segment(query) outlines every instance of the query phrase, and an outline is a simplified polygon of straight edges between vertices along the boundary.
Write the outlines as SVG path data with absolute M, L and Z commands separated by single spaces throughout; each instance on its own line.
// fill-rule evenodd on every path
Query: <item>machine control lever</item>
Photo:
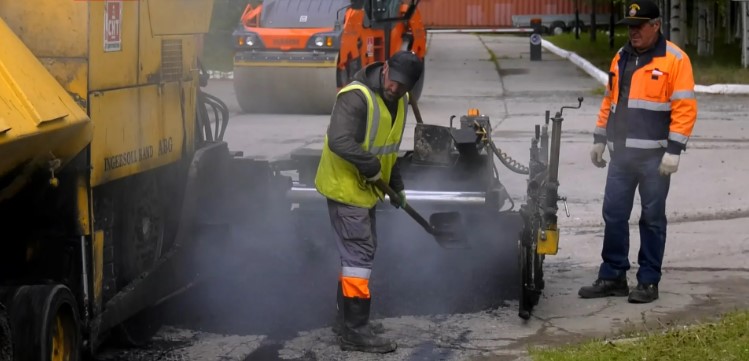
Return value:
M 562 201 L 564 205 L 566 215 L 569 219 L 570 216 L 570 213 L 568 207 L 567 201 L 567 197 L 559 197 L 558 200 Z

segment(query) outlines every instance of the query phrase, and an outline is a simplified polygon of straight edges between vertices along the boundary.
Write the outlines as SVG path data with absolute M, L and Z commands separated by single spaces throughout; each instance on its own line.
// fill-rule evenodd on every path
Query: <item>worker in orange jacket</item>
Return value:
M 615 55 L 611 64 L 608 83 L 594 132 L 594 144 L 590 154 L 593 164 L 601 168 L 607 166 L 602 154 L 608 147 L 610 159 L 603 204 L 603 216 L 605 223 L 602 257 L 597 279 L 592 286 L 581 287 L 579 296 L 585 298 L 629 295 L 629 303 L 648 303 L 657 299 L 666 238 L 667 220 L 665 210 L 671 175 L 677 171 L 681 152 L 685 149 L 697 118 L 697 102 L 695 96 L 692 66 L 687 54 L 661 34 L 661 20 L 659 7 L 652 0 L 638 0 L 630 3 L 626 17 L 618 23 L 629 26 L 629 42 Z M 636 188 L 639 188 L 642 209 L 639 224 L 641 246 L 638 255 L 637 287 L 630 291 L 625 274 L 630 269 L 629 252 L 629 221 Z

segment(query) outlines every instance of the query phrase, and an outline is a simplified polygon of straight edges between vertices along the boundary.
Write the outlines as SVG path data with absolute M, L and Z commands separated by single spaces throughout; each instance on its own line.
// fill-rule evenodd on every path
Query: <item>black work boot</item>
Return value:
M 637 287 L 630 292 L 628 300 L 631 303 L 649 303 L 654 301 L 659 298 L 658 288 L 658 284 L 644 284 L 638 283 Z
M 332 330 L 335 334 L 340 336 L 344 326 L 343 305 L 343 298 L 344 298 L 340 281 L 338 282 L 337 299 L 337 311 L 336 320 L 333 326 L 332 325 Z M 374 321 L 370 321 L 370 328 L 374 334 L 380 334 L 384 333 L 384 326 L 379 322 Z
M 616 280 L 610 280 L 598 279 L 590 286 L 581 287 L 578 294 L 581 298 L 597 298 L 613 296 L 628 296 L 629 290 L 626 278 Z
M 343 331 L 339 339 L 341 351 L 357 351 L 373 353 L 388 353 L 396 350 L 397 346 L 394 341 L 375 335 L 369 323 L 369 319 L 371 299 L 353 298 L 344 297 L 343 303 L 344 307 L 344 326 Z

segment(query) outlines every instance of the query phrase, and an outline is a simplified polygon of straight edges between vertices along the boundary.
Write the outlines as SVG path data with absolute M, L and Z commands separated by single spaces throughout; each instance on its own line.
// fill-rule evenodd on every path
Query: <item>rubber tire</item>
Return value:
M 16 361 L 52 361 L 53 338 L 58 314 L 62 316 L 63 325 L 66 330 L 63 334 L 70 349 L 68 360 L 80 360 L 82 356 L 82 339 L 76 299 L 66 286 L 59 284 L 52 285 L 29 285 L 18 287 L 12 299 L 10 309 L 11 327 L 13 331 L 14 355 Z
M 7 313 L 4 307 L 1 303 L 0 305 L 0 361 L 12 361 L 13 357 L 13 347 L 11 334 L 10 323 Z
M 549 34 L 552 35 L 560 35 L 564 33 L 567 30 L 565 25 L 564 22 L 558 21 L 553 23 L 552 23 L 549 29 Z
M 166 232 L 167 215 L 162 196 L 164 191 L 155 176 L 148 174 L 137 177 L 124 187 L 120 204 L 118 232 L 115 249 L 118 257 L 116 274 L 118 279 L 117 288 L 121 289 L 145 272 L 151 270 L 161 256 L 165 252 L 164 247 Z M 138 197 L 132 197 L 131 194 L 142 194 Z M 143 231 L 147 227 L 149 231 Z
M 116 272 L 118 281 L 118 290 L 124 287 L 145 272 L 149 271 L 155 266 L 162 255 L 167 252 L 166 247 L 169 243 L 167 239 L 169 233 L 167 229 L 169 219 L 163 196 L 165 190 L 155 175 L 142 175 L 130 183 L 128 189 L 134 190 L 143 196 L 134 199 L 124 192 L 119 228 L 121 236 L 115 243 L 119 249 Z M 114 328 L 114 339 L 117 344 L 127 347 L 141 347 L 147 345 L 163 324 L 163 320 L 157 313 L 149 309 L 144 309 Z M 155 229 L 155 235 L 138 234 L 138 230 L 144 228 L 140 222 L 143 215 L 156 224 L 148 223 L 149 227 Z M 138 247 L 137 241 L 141 241 L 140 246 L 145 248 Z

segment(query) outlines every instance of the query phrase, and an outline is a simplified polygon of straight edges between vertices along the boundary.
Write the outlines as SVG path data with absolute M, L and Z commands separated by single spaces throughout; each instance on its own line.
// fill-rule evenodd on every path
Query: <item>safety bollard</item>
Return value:
M 542 61 L 542 45 L 541 47 L 542 39 L 541 34 L 543 30 L 541 19 L 535 18 L 530 21 L 533 31 L 530 37 L 530 57 L 531 61 Z

